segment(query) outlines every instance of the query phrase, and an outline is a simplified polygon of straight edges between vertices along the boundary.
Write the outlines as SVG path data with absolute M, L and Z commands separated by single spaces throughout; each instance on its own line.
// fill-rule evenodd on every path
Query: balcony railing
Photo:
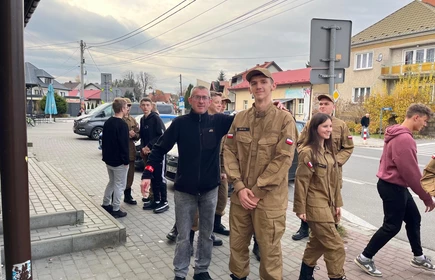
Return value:
M 381 75 L 386 76 L 400 76 L 406 74 L 426 74 L 435 71 L 435 62 L 421 62 L 423 63 L 407 64 L 400 64 L 386 65 L 382 66 L 381 71 Z

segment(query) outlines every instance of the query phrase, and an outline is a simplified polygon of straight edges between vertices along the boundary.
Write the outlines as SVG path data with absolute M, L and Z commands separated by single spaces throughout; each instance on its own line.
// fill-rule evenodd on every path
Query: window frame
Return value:
M 374 51 L 369 51 L 367 52 L 356 53 L 354 59 L 355 59 L 354 68 L 355 71 L 366 70 L 374 69 L 373 68 Z M 365 58 L 365 65 L 363 65 L 364 60 Z
M 352 88 L 352 102 L 353 104 L 362 103 L 370 96 L 371 92 L 371 87 L 356 87 Z M 360 100 L 355 100 L 355 93 L 357 89 L 358 91 L 358 99 Z M 361 91 L 364 90 L 364 92 L 362 100 L 361 99 Z

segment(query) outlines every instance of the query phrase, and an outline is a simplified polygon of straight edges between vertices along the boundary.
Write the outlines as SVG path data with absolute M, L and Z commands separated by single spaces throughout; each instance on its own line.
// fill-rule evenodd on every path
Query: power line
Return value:
M 101 56 L 99 57 L 104 57 L 122 52 L 126 52 L 125 51 L 136 47 L 140 45 L 142 45 L 159 37 L 172 31 L 197 18 L 203 15 L 217 7 L 224 3 L 228 1 L 229 0 L 225 0 L 208 9 L 203 12 L 200 13 L 186 21 L 164 32 L 145 41 L 128 48 L 122 50 L 118 50 L 115 52 Z
M 67 71 L 63 73 L 62 74 L 62 75 L 57 76 L 53 79 L 58 79 L 60 77 L 64 77 L 64 75 L 70 72 L 76 68 L 80 66 L 75 65 L 77 66 L 74 66 L 70 69 Z
M 27 49 L 44 48 L 49 47 L 61 45 L 65 45 L 75 43 L 77 43 L 77 41 L 71 41 L 69 42 L 57 43 L 51 44 L 43 45 L 31 46 L 25 48 Z
M 241 60 L 258 59 L 277 58 L 285 58 L 300 57 L 310 55 L 308 54 L 299 54 L 301 55 L 281 56 L 273 56 L 253 57 L 205 57 L 185 56 L 176 56 L 164 55 L 159 55 L 162 57 L 185 58 L 188 59 L 195 59 L 214 60 L 219 60 L 223 59 L 232 60 Z
M 97 43 L 88 43 L 92 46 L 89 47 L 96 46 L 105 46 L 114 44 L 123 41 L 139 34 L 151 28 L 165 20 L 170 17 L 176 14 L 187 7 L 194 3 L 197 0 L 194 0 L 176 11 L 150 27 L 146 28 L 147 29 L 142 30 L 142 28 L 148 25 L 157 20 L 163 16 L 179 6 L 183 3 L 187 1 L 188 0 L 184 0 L 169 10 L 159 16 L 151 21 L 140 27 L 124 35 L 114 39 L 105 42 Z
M 91 53 L 90 52 L 89 48 L 86 48 L 94 64 L 100 73 L 101 73 L 101 71 L 98 66 L 95 62 L 95 61 Z
M 63 65 L 67 63 L 79 49 L 78 47 L 67 59 L 68 60 L 66 60 L 61 64 L 59 65 Z

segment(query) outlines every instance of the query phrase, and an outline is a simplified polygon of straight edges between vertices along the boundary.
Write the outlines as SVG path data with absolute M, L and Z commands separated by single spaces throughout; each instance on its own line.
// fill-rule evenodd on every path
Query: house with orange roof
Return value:
M 356 104 L 361 103 L 374 91 L 386 89 L 388 93 L 392 92 L 397 81 L 405 75 L 430 75 L 435 69 L 435 0 L 415 0 L 352 37 L 351 42 L 351 59 L 350 66 L 346 71 L 345 83 L 337 85 L 340 95 L 340 99 L 349 101 Z

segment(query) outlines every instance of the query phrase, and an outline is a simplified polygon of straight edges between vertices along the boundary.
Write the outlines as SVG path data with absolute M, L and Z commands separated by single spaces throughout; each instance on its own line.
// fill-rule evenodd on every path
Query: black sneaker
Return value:
M 150 199 L 148 198 L 143 197 L 142 200 L 142 202 L 147 203 L 145 202 L 150 202 Z
M 113 210 L 113 206 L 111 205 L 101 205 L 101 207 L 105 210 L 110 214 L 111 214 Z
M 144 203 L 143 210 L 154 210 L 160 202 L 156 202 L 155 201 L 148 203 Z
M 213 280 L 210 276 L 208 272 L 201 272 L 203 273 L 194 274 L 193 279 L 196 280 Z
M 223 241 L 222 240 L 218 238 L 217 238 L 212 232 L 211 237 L 213 241 L 213 246 L 221 246 L 223 245 Z
M 169 209 L 169 205 L 167 201 L 163 201 L 157 204 L 155 209 L 152 211 L 157 214 L 159 213 L 162 213 L 168 210 Z
M 120 210 L 116 211 L 112 211 L 111 214 L 114 218 L 121 218 L 127 216 L 127 212 L 124 212 Z
M 186 278 L 185 277 L 181 277 L 175 276 L 174 280 L 185 280 Z

